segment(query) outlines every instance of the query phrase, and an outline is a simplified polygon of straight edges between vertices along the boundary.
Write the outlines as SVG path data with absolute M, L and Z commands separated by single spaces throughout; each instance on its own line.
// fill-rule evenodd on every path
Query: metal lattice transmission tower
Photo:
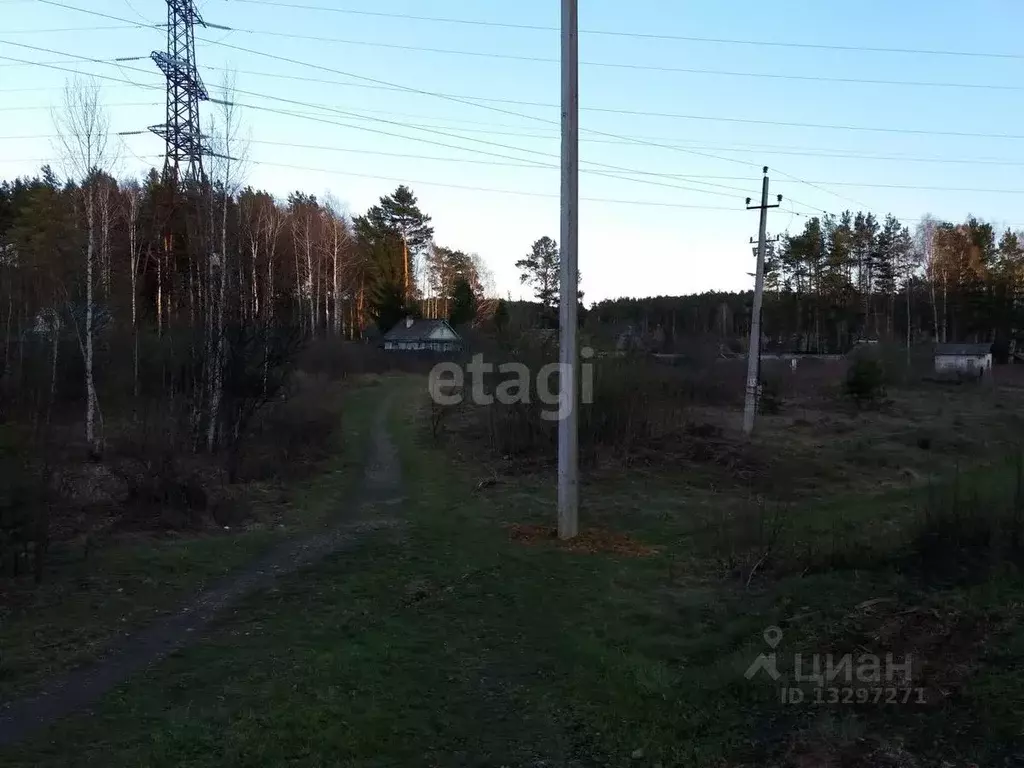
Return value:
M 200 127 L 199 102 L 209 100 L 209 95 L 196 69 L 194 30 L 196 24 L 206 26 L 192 0 L 166 0 L 168 11 L 167 34 L 167 51 L 153 52 L 151 57 L 167 79 L 166 100 L 166 124 L 153 126 L 149 129 L 166 141 L 165 176 L 173 175 L 177 183 L 198 182 L 204 180 L 203 155 L 210 151 L 204 142 Z

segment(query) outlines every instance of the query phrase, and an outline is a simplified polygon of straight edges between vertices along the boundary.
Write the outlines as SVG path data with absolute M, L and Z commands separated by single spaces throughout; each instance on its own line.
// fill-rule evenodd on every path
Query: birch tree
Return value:
M 341 284 L 345 267 L 344 263 L 351 248 L 351 236 L 340 204 L 335 197 L 329 194 L 325 196 L 323 211 L 326 221 L 326 230 L 329 252 L 329 266 L 331 277 L 331 327 L 336 336 L 342 336 L 342 295 Z
M 94 377 L 94 322 L 96 311 L 94 300 L 94 272 L 96 252 L 97 201 L 100 172 L 112 165 L 114 158 L 109 145 L 109 121 L 100 101 L 99 86 L 94 82 L 76 77 L 65 84 L 62 107 L 53 114 L 57 136 L 58 148 L 66 175 L 80 185 L 86 222 L 85 267 L 85 310 L 83 350 L 85 362 L 84 371 L 86 395 L 86 441 L 92 454 L 99 455 L 101 444 L 96 429 L 96 421 L 99 410 Z
M 936 262 L 935 239 L 938 223 L 930 214 L 925 214 L 919 223 L 916 231 L 917 249 L 924 266 L 929 285 L 933 322 L 933 340 L 937 342 L 940 340 L 939 327 L 939 313 L 936 292 L 936 285 L 940 271 Z
M 128 244 L 128 260 L 127 269 L 129 274 L 130 292 L 130 312 L 133 343 L 133 393 L 137 397 L 139 393 L 139 350 L 137 305 L 138 293 L 138 280 L 142 249 L 139 239 L 140 230 L 139 225 L 140 212 L 143 196 L 142 188 L 136 180 L 130 179 L 122 183 L 122 200 L 121 213 L 124 222 Z
M 222 98 L 217 101 L 220 107 L 219 121 L 212 122 L 211 130 L 214 150 L 212 168 L 214 184 L 221 191 L 221 205 L 219 225 L 219 255 L 209 260 L 209 280 L 207 292 L 211 327 L 211 343 L 209 413 L 206 441 L 208 450 L 213 451 L 216 445 L 220 406 L 223 394 L 223 378 L 225 359 L 224 308 L 229 265 L 228 214 L 231 203 L 240 190 L 240 183 L 244 175 L 249 142 L 241 136 L 238 108 L 234 103 L 234 74 L 229 72 L 225 75 L 222 85 Z M 215 267 L 217 271 L 216 281 L 214 274 Z

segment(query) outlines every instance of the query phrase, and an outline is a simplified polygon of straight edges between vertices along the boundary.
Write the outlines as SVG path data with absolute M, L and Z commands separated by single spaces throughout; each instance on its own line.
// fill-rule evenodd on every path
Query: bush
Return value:
M 23 564 L 27 568 L 31 562 L 37 583 L 42 577 L 45 557 L 49 544 L 49 506 L 41 469 L 26 458 L 32 447 L 25 438 L 8 425 L 0 425 L 0 574 L 17 577 L 21 572 Z
M 869 357 L 862 357 L 855 360 L 848 370 L 845 385 L 845 393 L 860 407 L 879 401 L 885 396 L 885 373 L 882 364 L 876 359 Z
M 924 572 L 941 575 L 988 570 L 1002 563 L 1022 564 L 1024 549 L 1024 456 L 1017 452 L 1004 467 L 988 469 L 980 474 L 956 472 L 949 482 L 930 487 L 912 531 L 911 550 Z
M 776 414 L 780 413 L 782 409 L 783 399 L 781 393 L 781 384 L 777 378 L 762 378 L 760 397 L 758 403 L 760 412 L 764 414 Z
M 606 357 L 593 360 L 592 385 L 584 378 L 581 383 L 593 396 L 579 407 L 579 448 L 581 461 L 592 465 L 607 457 L 629 463 L 634 460 L 663 461 L 669 456 L 709 454 L 702 447 L 708 440 L 689 431 L 691 406 L 695 403 L 736 403 L 741 395 L 740 385 L 732 381 L 731 372 L 714 365 L 708 372 L 697 372 L 642 359 L 622 357 Z M 492 450 L 503 459 L 521 458 L 548 462 L 556 453 L 558 422 L 551 417 L 558 406 L 540 400 L 536 372 L 555 359 L 550 351 L 521 350 L 517 358 L 532 372 L 528 389 L 516 403 L 494 402 L 483 408 L 465 407 L 447 414 L 441 406 L 432 407 L 432 428 L 436 439 L 441 432 L 470 431 L 488 442 Z M 490 374 L 481 385 L 484 392 L 496 393 L 500 384 L 511 374 Z M 471 392 L 476 383 L 468 375 L 462 391 Z M 557 381 L 553 378 L 547 384 L 553 387 Z

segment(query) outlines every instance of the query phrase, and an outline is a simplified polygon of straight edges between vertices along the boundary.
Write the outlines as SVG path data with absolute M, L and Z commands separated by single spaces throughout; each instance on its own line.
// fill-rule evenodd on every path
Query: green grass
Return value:
M 878 766 L 904 748 L 925 764 L 994 764 L 1020 746 L 1024 585 L 1013 570 L 979 582 L 934 588 L 881 563 L 858 569 L 770 575 L 746 585 L 713 568 L 708 526 L 723 518 L 735 524 L 748 500 L 686 490 L 684 484 L 617 476 L 585 485 L 583 519 L 666 547 L 658 556 L 642 558 L 564 552 L 552 542 L 528 546 L 509 541 L 502 522 L 550 522 L 554 515 L 551 478 L 511 481 L 477 493 L 475 473 L 424 441 L 421 424 L 407 411 L 399 411 L 394 425 L 404 464 L 407 504 L 387 512 L 408 518 L 403 529 L 369 534 L 360 546 L 283 580 L 270 594 L 254 595 L 213 627 L 201 643 L 178 653 L 110 695 L 94 716 L 74 718 L 7 756 L 7 765 L 218 766 L 594 766 L 822 765 L 841 754 L 847 765 Z M 764 678 L 747 681 L 742 673 L 766 647 L 761 634 L 769 624 L 784 627 L 780 653 L 908 652 L 923 654 L 929 681 L 950 695 L 929 707 L 787 707 L 778 703 L 778 685 Z M 801 541 L 830 542 L 835 536 L 818 515 L 862 520 L 906 508 L 908 495 L 890 492 L 876 498 L 837 500 L 828 507 L 792 509 L 792 523 Z M 327 474 L 316 493 L 337 500 L 346 492 Z M 398 402 L 420 395 L 421 384 L 402 380 Z M 979 628 L 987 643 L 973 643 L 971 627 Z
M 137 536 L 96 549 L 88 556 L 58 547 L 51 558 L 43 584 L 37 586 L 28 581 L 0 584 L 4 599 L 0 612 L 0 701 L 24 694 L 48 679 L 97 657 L 117 636 L 135 630 L 179 607 L 216 581 L 247 564 L 285 538 L 321 528 L 344 510 L 333 493 L 358 481 L 375 393 L 372 388 L 353 389 L 346 403 L 332 461 L 322 472 L 328 483 L 315 479 L 293 490 L 286 512 L 274 517 L 281 522 L 269 527 L 257 523 L 248 530 L 204 535 Z M 332 493 L 321 492 L 328 485 Z

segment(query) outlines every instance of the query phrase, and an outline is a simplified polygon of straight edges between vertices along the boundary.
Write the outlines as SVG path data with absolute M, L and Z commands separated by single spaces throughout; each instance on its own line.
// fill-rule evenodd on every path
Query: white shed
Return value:
M 991 349 L 991 344 L 936 344 L 934 354 L 934 362 L 936 375 L 982 378 L 991 372 L 993 361 Z

